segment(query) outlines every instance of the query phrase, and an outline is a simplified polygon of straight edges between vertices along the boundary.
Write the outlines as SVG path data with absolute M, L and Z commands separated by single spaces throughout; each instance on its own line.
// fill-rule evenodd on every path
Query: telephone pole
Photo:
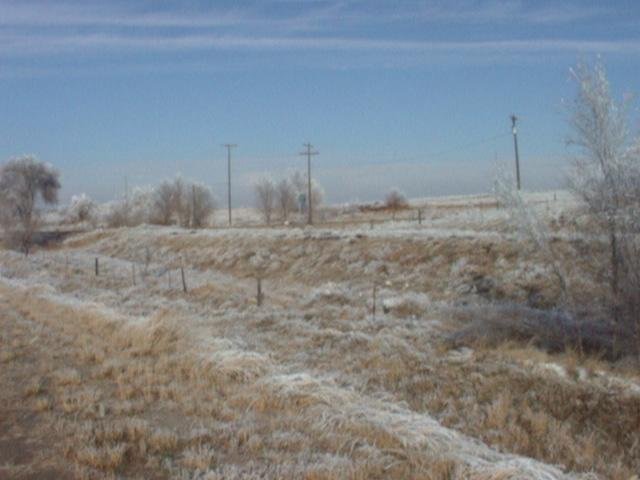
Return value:
M 311 157 L 320 154 L 316 151 L 312 151 L 313 147 L 309 142 L 303 145 L 306 147 L 306 151 L 299 153 L 303 156 L 307 156 L 308 176 L 308 196 L 307 200 L 308 216 L 308 224 L 312 226 L 312 194 L 311 171 Z
M 228 218 L 229 226 L 233 225 L 232 224 L 231 197 L 231 149 L 238 146 L 235 144 L 224 144 L 223 147 L 227 148 L 228 172 Z
M 516 124 L 518 119 L 513 113 L 510 117 L 512 124 L 512 131 L 514 139 L 515 156 L 516 170 L 516 174 L 517 190 L 521 189 L 520 171 L 519 160 L 519 156 L 517 136 L 517 128 Z

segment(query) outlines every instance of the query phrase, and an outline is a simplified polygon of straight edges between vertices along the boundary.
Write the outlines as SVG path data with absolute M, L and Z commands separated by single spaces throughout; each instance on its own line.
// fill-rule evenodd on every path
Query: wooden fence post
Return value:
M 95 276 L 99 276 L 99 260 L 97 256 L 95 259 Z
M 261 279 L 259 276 L 257 279 L 257 305 L 260 306 L 262 305 L 264 296 L 262 290 Z
M 181 264 L 180 271 L 181 269 L 181 275 L 183 290 L 184 293 L 187 293 L 187 286 L 185 276 L 184 268 Z
M 418 209 L 418 222 L 420 226 L 422 223 L 422 209 Z
M 377 319 L 376 318 L 376 304 L 377 288 L 377 284 L 374 283 L 372 295 L 372 312 L 373 320 Z

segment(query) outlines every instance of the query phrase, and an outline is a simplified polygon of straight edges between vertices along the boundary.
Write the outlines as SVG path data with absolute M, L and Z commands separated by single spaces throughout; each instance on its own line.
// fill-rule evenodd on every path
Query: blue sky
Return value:
M 314 173 L 323 185 L 330 202 L 379 199 L 393 186 L 413 196 L 483 192 L 489 190 L 494 160 L 512 162 L 513 148 L 508 117 L 513 111 L 522 119 L 519 131 L 524 186 L 533 189 L 557 187 L 562 181 L 562 168 L 569 154 L 563 142 L 568 130 L 562 102 L 576 93 L 568 71 L 580 59 L 603 55 L 616 96 L 640 91 L 640 1 L 479 1 L 475 0 L 423 1 L 282 0 L 205 2 L 201 1 L 0 1 L 0 160 L 30 152 L 60 168 L 63 180 L 63 199 L 82 191 L 102 201 L 122 194 L 124 175 L 131 185 L 149 185 L 178 172 L 212 185 L 223 205 L 225 196 L 226 155 L 221 143 L 239 143 L 234 153 L 234 191 L 239 203 L 251 203 L 251 182 L 264 173 L 277 177 L 295 168 L 305 168 L 301 144 L 309 140 L 321 152 L 314 160 Z

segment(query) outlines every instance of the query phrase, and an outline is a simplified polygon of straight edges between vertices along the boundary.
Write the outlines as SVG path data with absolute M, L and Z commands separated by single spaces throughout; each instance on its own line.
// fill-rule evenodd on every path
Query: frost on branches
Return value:
M 588 306 L 593 316 L 601 315 L 611 321 L 614 340 L 629 336 L 640 338 L 640 244 L 638 237 L 640 230 L 640 137 L 632 135 L 628 126 L 629 99 L 619 102 L 613 98 L 604 66 L 598 60 L 594 65 L 582 64 L 570 71 L 578 87 L 577 97 L 568 105 L 570 133 L 567 143 L 575 149 L 568 180 L 570 190 L 587 213 L 588 219 L 578 234 L 592 245 L 589 260 L 594 267 L 593 281 L 602 285 L 600 304 Z M 500 202 L 508 208 L 514 224 L 531 239 L 549 262 L 558 281 L 564 292 L 568 293 L 566 272 L 567 258 L 563 261 L 554 249 L 548 225 L 537 216 L 533 208 L 525 203 L 512 178 L 503 173 L 495 181 L 495 192 Z M 605 249 L 597 247 L 603 243 L 607 245 Z

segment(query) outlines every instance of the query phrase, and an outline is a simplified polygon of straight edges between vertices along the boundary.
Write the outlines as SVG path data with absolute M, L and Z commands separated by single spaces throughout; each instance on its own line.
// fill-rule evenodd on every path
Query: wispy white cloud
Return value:
M 640 39 L 626 40 L 579 40 L 550 38 L 523 40 L 516 39 L 481 41 L 412 41 L 365 38 L 289 36 L 252 36 L 210 33 L 178 35 L 141 35 L 118 33 L 92 33 L 82 34 L 30 35 L 0 32 L 0 52 L 6 55 L 21 55 L 25 54 L 109 51 L 166 52 L 190 50 L 221 50 L 278 51 L 313 50 L 326 51 L 363 51 L 471 53 L 475 54 L 490 53 L 567 52 L 588 52 L 640 54 Z
M 309 2 L 282 2 L 278 0 L 267 0 L 224 9 L 214 7 L 187 10 L 176 6 L 159 11 L 140 8 L 141 4 L 131 4 L 60 1 L 56 2 L 0 0 L 0 26 L 14 27 L 19 26 L 87 27 L 190 28 L 242 26 L 307 30 L 329 29 L 341 24 L 374 24 L 406 21 L 430 23 L 444 22 L 451 23 L 492 23 L 519 22 L 535 24 L 557 24 L 602 17 L 612 11 L 604 7 L 595 7 L 569 1 L 556 4 L 526 3 L 520 0 L 468 0 L 384 2 L 373 0 L 329 0 Z M 278 14 L 270 14 L 273 5 L 284 4 L 289 8 L 277 8 Z

